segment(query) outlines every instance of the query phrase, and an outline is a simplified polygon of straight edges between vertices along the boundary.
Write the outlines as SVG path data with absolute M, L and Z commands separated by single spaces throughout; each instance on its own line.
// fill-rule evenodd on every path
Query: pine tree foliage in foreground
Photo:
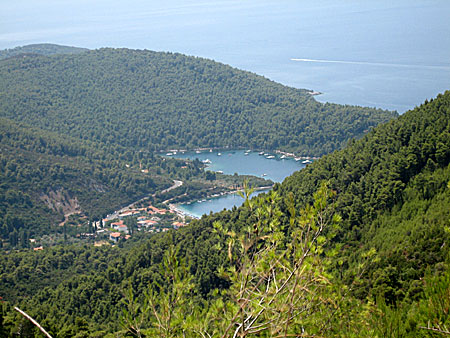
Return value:
M 287 272 L 278 268 L 292 263 L 283 255 L 295 233 L 290 224 L 292 217 L 290 196 L 294 196 L 295 210 L 308 210 L 308 203 L 314 208 L 313 194 L 325 178 L 336 195 L 331 204 L 342 218 L 337 235 L 324 232 L 325 242 L 321 250 L 319 235 L 316 247 L 324 252 L 310 256 L 302 267 L 313 267 L 317 273 L 309 287 L 319 293 L 320 301 L 307 294 L 301 299 L 313 305 L 291 321 L 286 314 L 291 307 L 295 312 L 302 303 L 283 303 L 285 311 L 278 317 L 281 321 L 289 319 L 289 328 L 297 335 L 325 337 L 444 337 L 449 328 L 450 290 L 449 248 L 450 200 L 450 91 L 405 114 L 400 118 L 376 129 L 359 141 L 351 142 L 345 150 L 331 154 L 312 164 L 275 187 L 278 197 L 262 195 L 238 208 L 207 216 L 183 229 L 155 236 L 142 243 L 128 243 L 124 248 L 56 247 L 40 252 L 13 252 L 1 255 L 0 276 L 1 296 L 7 300 L 2 307 L 0 327 L 7 337 L 30 329 L 14 312 L 12 304 L 24 309 L 55 337 L 107 337 L 126 336 L 125 327 L 134 330 L 128 334 L 153 336 L 168 335 L 213 336 L 284 336 L 287 332 L 266 320 L 270 310 L 266 307 L 254 324 L 267 324 L 262 332 L 254 333 L 246 318 L 256 318 L 263 288 L 251 293 L 244 286 L 269 285 L 268 292 L 274 292 L 265 276 L 264 269 L 273 269 L 282 273 L 276 280 L 284 280 Z M 124 307 L 130 315 L 124 317 L 122 329 L 117 323 Z M 280 261 L 269 261 L 271 250 L 275 250 Z M 123 294 L 130 289 L 134 292 L 123 305 Z M 311 270 L 301 270 L 306 281 Z M 166 254 L 173 243 L 177 244 L 172 253 Z M 6 297 L 18 295 L 11 304 Z M 218 275 L 216 269 L 223 265 L 222 275 Z M 271 227 L 280 231 L 266 234 Z M 159 268 L 165 259 L 166 269 Z M 279 243 L 271 249 L 272 240 Z M 155 310 L 161 323 L 156 319 Z
M 331 275 L 326 271 L 330 259 L 337 250 L 325 250 L 325 244 L 338 232 L 340 218 L 334 211 L 332 201 L 334 194 L 324 182 L 314 197 L 314 203 L 297 213 L 291 195 L 288 201 L 290 216 L 289 225 L 285 227 L 280 222 L 281 213 L 276 204 L 278 196 L 274 191 L 264 199 L 250 200 L 252 189 L 245 189 L 245 204 L 251 212 L 251 224 L 239 233 L 225 227 L 219 221 L 214 224 L 216 234 L 226 245 L 217 245 L 216 250 L 225 251 L 232 263 L 228 268 L 220 267 L 218 273 L 230 282 L 230 288 L 222 292 L 219 297 L 197 308 L 189 298 L 193 286 L 183 259 L 177 259 L 173 246 L 166 252 L 162 265 L 162 272 L 165 286 L 154 283 L 150 286 L 141 306 L 131 292 L 128 298 L 128 309 L 122 318 L 127 332 L 136 337 L 152 336 L 167 337 L 283 337 L 320 335 L 329 330 L 333 316 L 339 306 L 339 298 L 335 291 Z

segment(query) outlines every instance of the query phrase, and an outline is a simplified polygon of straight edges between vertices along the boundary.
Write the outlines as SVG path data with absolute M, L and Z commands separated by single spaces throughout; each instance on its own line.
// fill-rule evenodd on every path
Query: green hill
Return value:
M 65 46 L 46 43 L 48 44 L 33 44 L 14 48 L 10 49 L 0 50 L 0 60 L 2 59 L 14 57 L 22 55 L 43 55 L 66 54 L 77 54 L 82 53 L 89 50 L 84 48 Z
M 331 154 L 303 170 L 292 175 L 278 188 L 283 195 L 293 191 L 299 206 L 308 201 L 321 180 L 330 180 L 331 186 L 337 192 L 336 207 L 343 218 L 343 230 L 338 239 L 344 245 L 341 256 L 349 268 L 358 263 L 362 252 L 374 248 L 379 252 L 380 261 L 369 269 L 359 291 L 361 296 L 371 293 L 383 293 L 389 302 L 394 303 L 414 294 L 418 282 L 426 270 L 441 264 L 446 259 L 449 236 L 444 230 L 450 220 L 450 192 L 447 185 L 450 180 L 450 92 L 447 91 L 395 120 L 376 128 L 361 140 L 352 142 L 343 150 Z
M 360 107 L 318 103 L 307 91 L 286 87 L 257 75 L 235 69 L 209 60 L 177 54 L 125 49 L 101 49 L 74 55 L 58 55 L 8 59 L 0 61 L 0 116 L 5 117 L 76 138 L 93 140 L 105 144 L 117 144 L 127 148 L 153 150 L 181 148 L 210 147 L 252 148 L 270 150 L 281 149 L 295 152 L 300 155 L 322 155 L 342 147 L 353 137 L 360 137 L 378 124 L 395 117 L 396 113 Z
M 18 233 L 22 233 L 19 237 L 26 242 L 27 238 L 53 233 L 62 233 L 63 229 L 56 225 L 64 220 L 64 215 L 74 214 L 89 219 L 99 219 L 113 208 L 132 202 L 143 196 L 159 191 L 170 186 L 172 182 L 167 176 L 158 174 L 157 170 L 161 171 L 161 161 L 150 156 L 144 159 L 138 159 L 142 154 L 134 154 L 116 146 L 103 146 L 87 141 L 78 140 L 35 128 L 0 117 L 0 146 L 2 150 L 0 156 L 0 218 L 2 222 L 0 229 L 0 237 L 11 240 Z M 143 174 L 140 169 L 140 165 L 149 171 Z
M 441 327 L 448 324 L 448 276 L 448 246 L 450 234 L 446 230 L 450 217 L 449 205 L 450 201 L 450 91 L 394 120 L 376 128 L 360 140 L 351 142 L 346 148 L 328 155 L 274 187 L 280 197 L 268 206 L 267 196 L 258 196 L 254 201 L 258 200 L 272 210 L 279 206 L 281 224 L 289 224 L 287 198 L 292 192 L 297 210 L 312 202 L 312 195 L 324 179 L 337 194 L 332 205 L 342 218 L 340 229 L 336 237 L 326 245 L 325 252 L 338 245 L 337 255 L 330 260 L 328 279 L 333 280 L 341 291 L 325 297 L 337 297 L 342 290 L 351 290 L 336 303 L 331 302 L 322 316 L 340 314 L 331 321 L 334 326 L 326 332 L 326 336 L 356 336 L 423 337 L 432 336 L 432 331 L 423 330 L 420 326 Z M 100 335 L 119 330 L 118 318 L 121 306 L 122 292 L 130 287 L 140 296 L 152 281 L 162 281 L 158 265 L 171 242 L 177 244 L 179 257 L 187 260 L 195 291 L 191 294 L 197 306 L 208 308 L 208 301 L 215 298 L 214 289 L 227 289 L 230 282 L 217 275 L 217 267 L 227 263 L 227 250 L 216 247 L 219 238 L 213 232 L 213 223 L 217 221 L 239 233 L 248 225 L 252 228 L 256 215 L 251 215 L 247 205 L 243 207 L 205 217 L 186 228 L 154 237 L 144 243 L 131 244 L 122 250 L 115 250 L 112 258 L 108 249 L 65 247 L 34 254 L 20 253 L 2 257 L 3 264 L 0 274 L 3 295 L 13 288 L 16 299 L 23 299 L 20 304 L 54 332 L 65 332 L 62 337 L 82 332 L 93 335 L 96 330 L 104 330 Z M 54 285 L 37 290 L 30 286 L 49 275 L 59 276 Z M 373 248 L 377 251 L 375 260 L 367 260 L 363 254 Z M 357 279 L 354 273 L 360 269 L 360 263 L 365 267 Z M 48 257 L 67 257 L 62 261 Z M 41 275 L 35 274 L 33 266 L 39 269 Z M 376 298 L 378 307 L 373 304 Z

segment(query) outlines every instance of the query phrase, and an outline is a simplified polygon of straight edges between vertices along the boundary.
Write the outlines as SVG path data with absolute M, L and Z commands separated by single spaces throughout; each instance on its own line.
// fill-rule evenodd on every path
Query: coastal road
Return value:
M 104 219 L 107 220 L 112 220 L 117 218 L 120 213 L 125 211 L 131 208 L 136 204 L 143 201 L 148 199 L 149 197 L 150 196 L 146 196 L 146 197 L 134 202 L 127 206 L 120 209 L 109 215 Z M 177 188 L 183 185 L 183 181 L 177 180 L 173 180 L 174 184 L 170 187 L 161 191 L 161 193 L 165 193 Z M 152 195 L 153 196 L 157 195 L 156 194 L 156 193 Z

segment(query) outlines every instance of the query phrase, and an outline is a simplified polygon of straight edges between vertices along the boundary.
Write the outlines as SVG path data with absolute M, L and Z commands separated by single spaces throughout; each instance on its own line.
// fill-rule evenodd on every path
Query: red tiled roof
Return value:
M 123 221 L 122 220 L 118 222 L 111 223 L 112 226 L 119 226 L 124 225 Z

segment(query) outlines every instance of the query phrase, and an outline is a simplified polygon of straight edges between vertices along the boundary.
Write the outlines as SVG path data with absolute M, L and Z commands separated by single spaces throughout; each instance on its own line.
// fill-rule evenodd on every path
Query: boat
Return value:
M 302 159 L 300 158 L 295 158 L 295 161 L 300 161 Z
M 259 152 L 259 155 L 264 155 L 264 152 Z
M 198 149 L 196 152 L 196 154 L 200 154 L 201 153 Z
M 286 155 L 283 155 L 279 158 L 284 159 L 286 158 Z
M 248 153 L 244 153 L 244 156 L 248 156 L 250 154 Z
M 207 164 L 213 163 L 210 161 L 212 160 L 206 159 L 202 161 L 202 163 Z
M 219 170 L 220 171 L 216 171 L 218 172 L 216 173 L 223 174 L 223 171 Z
M 211 154 L 212 150 L 212 149 L 210 149 L 209 151 Z
M 216 155 L 218 156 L 221 156 L 222 154 L 220 152 Z
M 265 173 L 260 176 L 264 177 L 268 175 L 267 174 Z
M 269 156 L 267 156 L 267 159 L 273 159 L 276 157 L 272 155 Z
M 305 160 L 301 162 L 304 164 L 309 164 L 313 162 L 309 160 Z
M 168 152 L 170 153 L 166 153 L 166 156 L 172 156 L 174 154 L 172 153 Z

